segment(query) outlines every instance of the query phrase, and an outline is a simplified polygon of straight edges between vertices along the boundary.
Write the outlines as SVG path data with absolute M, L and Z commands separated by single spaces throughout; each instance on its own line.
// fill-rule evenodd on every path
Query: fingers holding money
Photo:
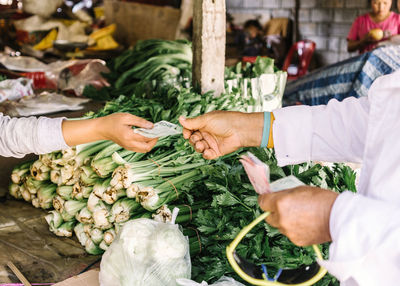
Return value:
M 134 132 L 148 138 L 156 138 L 173 135 L 181 134 L 182 132 L 182 128 L 175 124 L 171 123 L 167 121 L 161 121 L 154 124 L 153 128 L 150 129 L 146 128 L 142 128 L 134 129 Z
M 98 129 L 101 136 L 99 138 L 113 141 L 119 145 L 125 148 L 133 151 L 142 153 L 150 151 L 153 148 L 157 141 L 157 138 L 149 138 L 136 134 L 132 130 L 132 126 L 138 126 L 146 128 L 149 128 L 153 127 L 153 123 L 139 117 L 130 114 L 124 113 L 116 113 L 111 115 L 99 118 L 94 121 L 95 127 L 94 129 Z

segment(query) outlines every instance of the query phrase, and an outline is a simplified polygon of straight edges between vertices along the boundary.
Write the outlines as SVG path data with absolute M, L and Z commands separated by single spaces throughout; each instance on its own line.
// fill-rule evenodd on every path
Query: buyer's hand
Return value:
M 295 188 L 268 194 L 260 195 L 258 201 L 261 208 L 272 213 L 265 220 L 272 226 L 278 228 L 281 233 L 285 235 L 295 244 L 299 246 L 306 246 L 331 241 L 329 226 L 330 215 L 332 206 L 338 195 L 338 194 L 328 190 L 309 186 L 301 186 Z
M 158 138 L 148 138 L 133 132 L 132 126 L 133 127 L 152 128 L 154 124 L 142 118 L 126 113 L 116 113 L 105 117 L 99 118 L 102 120 L 101 124 L 102 128 L 100 129 L 105 139 L 111 140 L 118 144 L 126 149 L 131 150 L 137 152 L 145 153 L 150 151 L 154 147 L 157 142 Z
M 187 119 L 182 117 L 178 120 L 184 128 L 183 133 L 184 138 L 189 140 L 197 152 L 203 153 L 204 159 L 215 159 L 226 154 L 228 154 L 242 147 L 260 146 L 261 141 L 263 125 L 263 113 L 246 113 L 226 111 L 214 111 L 195 118 Z
M 144 153 L 149 151 L 153 148 L 157 141 L 157 138 L 153 139 L 141 136 L 141 135 L 134 133 L 132 127 L 152 128 L 154 124 L 144 119 L 127 113 L 116 113 L 107 116 L 93 119 L 64 121 L 62 127 L 64 139 L 69 146 L 73 146 L 98 140 L 111 140 L 128 150 Z

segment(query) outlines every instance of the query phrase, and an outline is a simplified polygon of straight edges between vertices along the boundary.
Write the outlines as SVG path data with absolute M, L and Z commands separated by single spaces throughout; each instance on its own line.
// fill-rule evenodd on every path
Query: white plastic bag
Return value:
M 71 111 L 80 110 L 84 108 L 83 104 L 91 100 L 84 98 L 69 97 L 56 93 L 43 92 L 37 96 L 31 96 L 25 97 L 17 101 L 7 101 L 0 104 L 0 112 L 10 116 L 29 116 L 42 115 L 57 112 L 70 110 Z
M 178 225 L 158 222 L 150 219 L 142 218 L 130 221 L 124 224 L 116 239 L 103 255 L 100 267 L 99 281 L 101 286 L 166 286 L 177 286 L 176 278 L 190 278 L 191 268 L 188 239 L 181 232 Z
M 32 83 L 32 79 L 21 78 L 17 78 L 19 79 L 13 79 L 0 81 L 0 102 L 2 102 L 6 100 L 17 100 L 27 96 L 33 95 Z
M 177 281 L 178 285 L 183 286 L 229 286 L 245 286 L 245 285 L 241 283 L 236 281 L 232 278 L 224 276 L 217 281 L 213 284 L 207 284 L 204 280 L 202 283 L 198 283 L 194 281 L 187 279 L 181 279 L 183 278 L 177 279 Z

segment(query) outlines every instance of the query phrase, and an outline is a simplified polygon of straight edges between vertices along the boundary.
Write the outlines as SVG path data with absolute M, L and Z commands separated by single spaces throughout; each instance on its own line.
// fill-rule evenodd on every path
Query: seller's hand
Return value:
M 153 139 L 142 136 L 133 132 L 132 126 L 147 128 L 153 128 L 153 123 L 139 117 L 126 113 L 115 113 L 107 116 L 93 119 L 83 120 L 67 120 L 63 121 L 62 129 L 64 138 L 68 146 L 73 146 L 98 140 L 111 140 L 128 150 L 144 153 L 149 151 L 153 148 L 157 141 L 157 138 Z
M 281 233 L 285 235 L 295 244 L 299 246 L 306 246 L 331 241 L 329 226 L 330 215 L 332 206 L 338 195 L 338 194 L 328 190 L 309 186 L 301 186 L 295 188 L 268 194 L 260 195 L 258 201 L 261 208 L 265 211 L 270 211 L 271 213 L 265 220 L 272 226 L 278 228 Z
M 362 38 L 361 41 L 362 44 L 366 45 L 378 42 L 370 33 L 365 34 Z
M 246 113 L 226 111 L 214 111 L 195 118 L 186 119 L 182 116 L 179 120 L 183 128 L 183 134 L 184 138 L 189 140 L 197 152 L 203 153 L 204 159 L 215 159 L 226 154 L 228 154 L 242 147 L 259 146 L 261 142 L 263 123 L 263 113 Z

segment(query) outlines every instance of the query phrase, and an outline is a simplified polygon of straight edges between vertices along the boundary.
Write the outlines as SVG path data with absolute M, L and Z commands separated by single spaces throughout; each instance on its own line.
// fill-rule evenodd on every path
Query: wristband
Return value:
M 262 139 L 260 147 L 264 148 L 267 147 L 269 140 L 270 131 L 271 123 L 271 112 L 264 112 L 264 124 L 263 128 Z

